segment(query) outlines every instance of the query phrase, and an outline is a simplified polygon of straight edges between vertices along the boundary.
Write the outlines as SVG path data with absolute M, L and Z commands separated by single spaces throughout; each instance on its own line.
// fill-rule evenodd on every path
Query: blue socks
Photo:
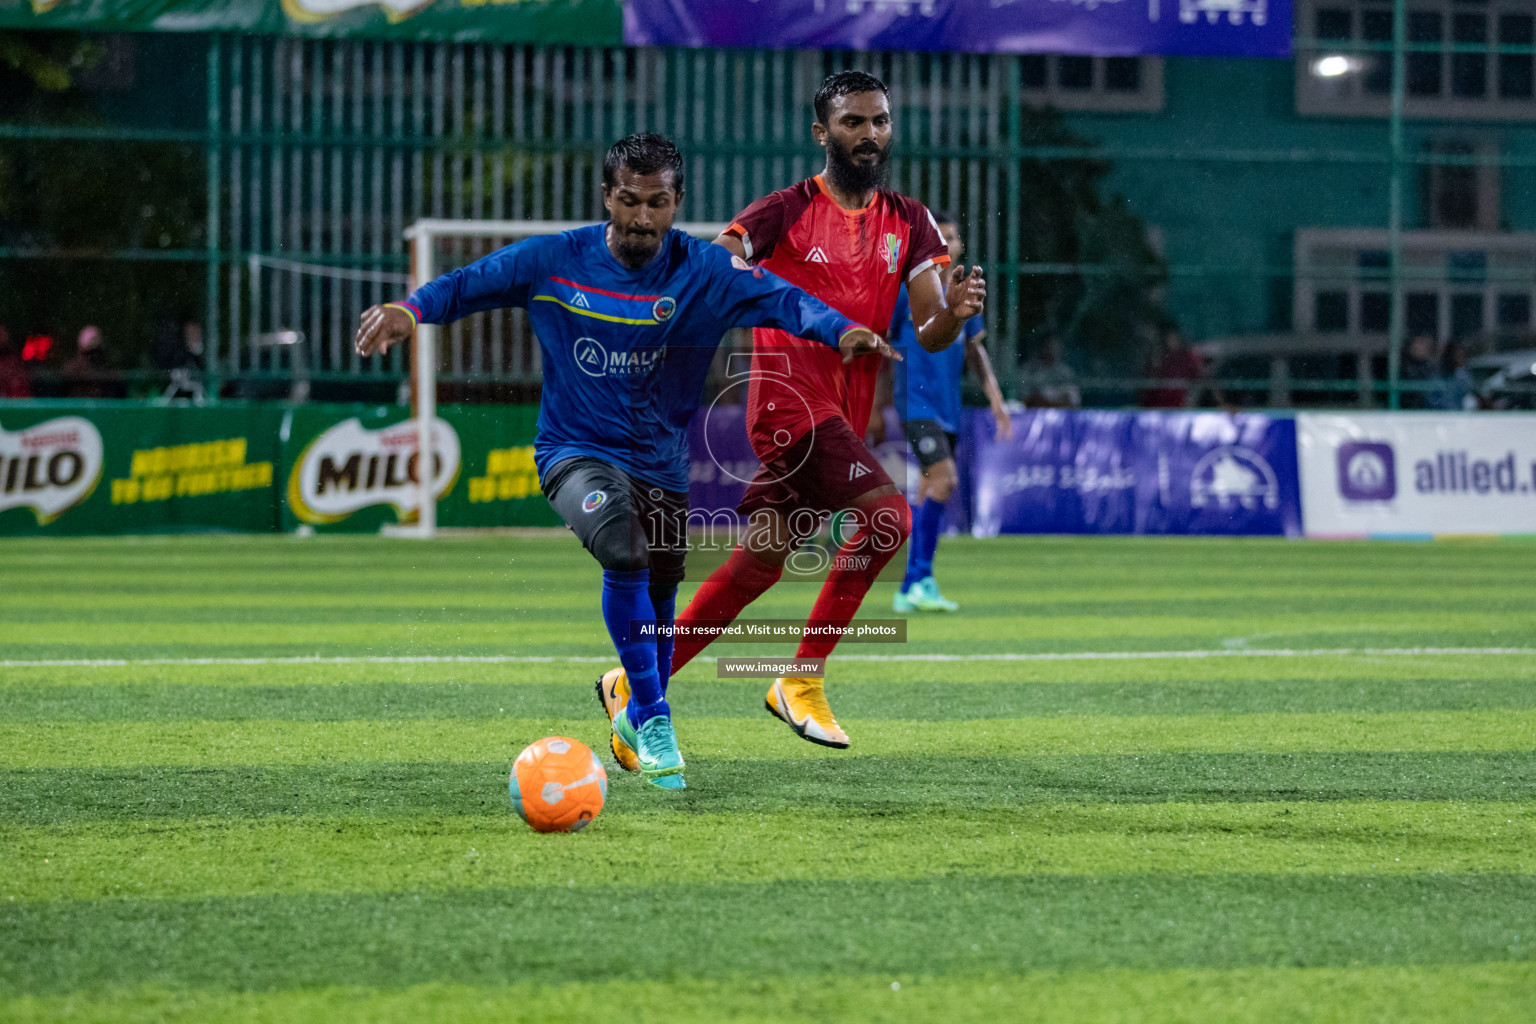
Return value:
M 661 629 L 672 626 L 675 621 L 675 607 L 678 588 L 676 584 L 651 583 L 649 587 L 649 596 L 653 607 L 658 628 L 656 643 L 656 663 L 661 693 L 664 699 L 669 684 L 675 640 L 670 633 L 663 635 Z
M 630 621 L 653 622 L 657 618 L 649 592 L 649 569 L 630 572 L 603 570 L 602 609 L 604 620 L 627 675 L 632 694 L 627 709 L 632 724 L 637 728 L 651 717 L 671 713 L 665 701 L 657 664 L 658 644 L 654 639 L 631 640 Z
M 929 497 L 915 512 L 909 547 L 909 559 L 902 587 L 903 591 L 922 579 L 932 575 L 932 567 L 938 541 L 944 505 L 935 499 Z

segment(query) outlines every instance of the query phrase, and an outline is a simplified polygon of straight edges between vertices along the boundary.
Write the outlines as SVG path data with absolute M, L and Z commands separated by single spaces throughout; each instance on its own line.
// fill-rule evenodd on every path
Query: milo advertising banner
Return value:
M 407 525 L 418 521 L 421 472 L 417 425 L 406 408 L 310 406 L 289 411 L 283 425 L 284 453 L 281 513 L 283 530 L 310 528 L 319 531 L 376 532 L 386 525 Z M 437 523 L 443 527 L 556 526 L 561 524 L 540 492 L 533 458 L 536 406 L 444 406 L 434 424 L 432 465 L 427 476 L 437 500 Z
M 0 403 L 0 535 L 142 533 L 187 530 L 271 531 L 278 525 L 272 487 L 279 458 L 278 429 L 282 411 L 262 406 L 231 406 L 209 409 L 136 406 L 125 403 L 27 403 Z
M 57 416 L 9 433 L 0 425 L 0 480 L 4 481 L 0 495 L 0 511 L 7 509 L 30 510 L 39 526 L 48 525 L 90 497 L 100 480 L 103 467 L 103 448 L 101 434 L 93 423 L 79 416 Z
M 266 532 L 306 528 L 322 531 L 376 532 L 386 525 L 413 523 L 417 517 L 419 460 L 415 422 L 404 407 L 225 404 L 215 407 L 168 407 L 127 402 L 72 403 L 0 402 L 0 536 L 157 533 L 188 531 Z M 446 406 L 437 422 L 430 480 L 438 498 L 438 524 L 443 527 L 560 526 L 539 489 L 532 448 L 537 408 L 518 406 Z
M 301 36 L 555 43 L 570 45 L 618 46 L 622 43 L 622 16 L 620 0 L 221 0 L 212 3 L 207 0 L 0 0 L 0 27 L 39 30 L 218 32 Z

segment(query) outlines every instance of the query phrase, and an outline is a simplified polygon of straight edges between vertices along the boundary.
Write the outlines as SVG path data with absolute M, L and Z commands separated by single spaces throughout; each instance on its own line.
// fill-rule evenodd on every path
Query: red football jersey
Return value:
M 900 287 L 921 272 L 950 262 L 946 245 L 930 212 L 920 202 L 890 190 L 877 191 L 867 207 L 848 211 L 837 204 L 818 175 L 752 203 L 726 231 L 739 237 L 748 259 L 810 293 L 855 322 L 868 326 L 883 336 L 889 329 Z M 868 424 L 881 357 L 872 354 L 858 357 L 845 367 L 836 349 L 773 329 L 755 328 L 746 425 L 755 451 L 765 463 L 817 424 L 839 415 L 862 437 Z

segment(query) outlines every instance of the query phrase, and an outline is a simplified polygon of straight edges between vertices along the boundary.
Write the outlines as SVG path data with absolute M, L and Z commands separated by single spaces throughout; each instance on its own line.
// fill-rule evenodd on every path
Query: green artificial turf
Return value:
M 845 753 L 805 744 L 761 711 L 763 682 L 715 679 L 713 655 L 792 654 L 784 644 L 723 646 L 680 672 L 671 691 L 690 789 L 665 795 L 612 768 L 604 813 L 580 835 L 537 836 L 510 811 L 505 772 L 521 746 L 551 732 L 605 745 L 591 681 L 614 661 L 597 609 L 597 568 L 568 536 L 409 540 L 229 537 L 5 542 L 0 548 L 0 1014 L 2 1021 L 1199 1021 L 1531 1021 L 1536 1006 L 1536 546 L 1510 543 L 1320 544 L 1276 541 L 1010 538 L 944 541 L 938 574 L 961 614 L 911 618 L 905 644 L 845 644 L 834 657 L 829 692 L 855 746 Z M 803 617 L 815 587 L 791 582 L 766 595 L 749 616 Z M 878 586 L 862 614 L 889 619 L 890 585 Z

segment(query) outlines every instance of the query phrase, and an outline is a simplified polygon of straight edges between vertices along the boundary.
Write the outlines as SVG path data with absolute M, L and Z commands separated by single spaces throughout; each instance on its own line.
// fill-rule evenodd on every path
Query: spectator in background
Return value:
M 1430 409 L 1433 390 L 1423 386 L 1440 379 L 1435 361 L 1437 345 L 1435 339 L 1427 334 L 1417 334 L 1405 346 L 1399 369 L 1399 382 L 1408 386 L 1399 391 L 1399 407 L 1403 409 Z
M 189 316 L 178 319 L 165 321 L 158 332 L 151 350 L 151 358 L 157 368 L 168 371 L 170 379 L 164 398 L 190 398 L 200 403 L 204 397 L 202 379 L 204 347 L 202 324 Z
M 89 399 L 112 397 L 111 382 L 106 365 L 102 331 L 94 325 L 87 325 L 78 333 L 76 353 L 62 366 L 61 375 L 64 387 L 64 397 Z
M 29 376 L 20 355 L 13 346 L 7 329 L 0 324 L 0 398 L 11 399 L 24 399 L 32 397 Z
M 1059 337 L 1053 334 L 1048 337 L 1022 369 L 1020 391 L 1027 406 L 1043 408 L 1078 408 L 1082 402 L 1073 370 L 1062 360 L 1062 344 Z
M 1450 411 L 1460 411 L 1478 408 L 1473 379 L 1467 367 L 1468 355 L 1467 346 L 1462 341 L 1456 340 L 1447 345 L 1441 360 L 1440 387 L 1431 396 L 1433 408 Z
M 1207 369 L 1202 358 L 1187 345 L 1178 329 L 1170 328 L 1163 332 L 1157 354 L 1148 366 L 1146 376 L 1159 382 L 1158 386 L 1142 390 L 1140 405 L 1147 408 L 1179 409 L 1197 406 L 1202 389 L 1209 387 L 1216 403 L 1225 406 L 1225 399 L 1214 383 L 1209 381 Z M 1178 386 L 1182 382 L 1204 385 L 1202 387 Z
M 151 351 L 151 358 L 157 368 L 170 371 L 181 369 L 202 370 L 204 346 L 202 324 L 195 319 L 184 317 L 179 319 L 168 319 L 161 324 Z

